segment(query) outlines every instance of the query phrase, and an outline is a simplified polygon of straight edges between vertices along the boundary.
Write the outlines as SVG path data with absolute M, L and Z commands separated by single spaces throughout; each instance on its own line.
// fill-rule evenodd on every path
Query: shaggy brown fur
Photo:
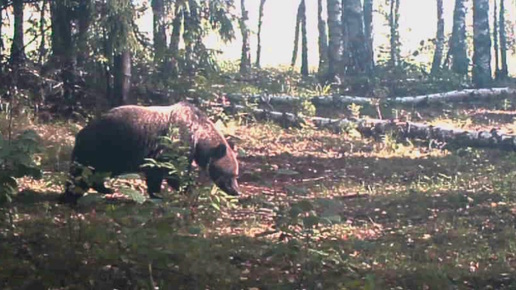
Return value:
M 94 168 L 96 172 L 108 172 L 112 175 L 119 175 L 125 173 L 143 171 L 140 167 L 144 162 L 145 158 L 159 159 L 162 149 L 158 142 L 159 136 L 167 136 L 171 125 L 179 126 L 183 131 L 187 133 L 185 137 L 190 145 L 190 163 L 194 160 L 202 168 L 207 170 L 211 179 L 225 192 L 232 195 L 239 195 L 237 179 L 239 171 L 236 156 L 221 133 L 217 130 L 212 122 L 197 108 L 186 102 L 181 102 L 171 106 L 160 106 L 146 107 L 129 105 L 115 108 L 110 111 L 99 119 L 94 121 L 89 124 L 77 134 L 75 146 L 72 153 L 72 161 Z M 177 189 L 179 186 L 177 177 L 167 176 L 163 170 L 153 169 L 144 169 L 149 193 L 151 197 L 160 192 L 161 182 L 165 178 L 170 185 Z M 72 190 L 74 186 L 79 186 L 83 191 L 88 189 L 86 184 L 71 180 L 62 199 L 66 202 L 75 202 L 79 196 Z M 101 184 L 92 184 L 93 188 L 102 193 L 109 193 L 108 189 Z M 77 169 L 72 168 L 71 175 L 76 176 L 80 175 Z

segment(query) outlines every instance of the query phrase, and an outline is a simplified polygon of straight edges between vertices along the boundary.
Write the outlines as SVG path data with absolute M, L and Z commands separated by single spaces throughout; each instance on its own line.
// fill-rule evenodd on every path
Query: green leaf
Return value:
M 125 195 L 132 199 L 134 201 L 140 204 L 144 203 L 146 201 L 146 197 L 139 192 L 131 188 L 126 187 L 122 187 L 121 189 L 120 187 L 120 192 Z

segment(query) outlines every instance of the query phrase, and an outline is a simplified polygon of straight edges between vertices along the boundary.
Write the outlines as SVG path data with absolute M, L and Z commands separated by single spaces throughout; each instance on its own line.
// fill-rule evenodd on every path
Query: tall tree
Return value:
M 75 86 L 75 72 L 76 68 L 75 49 L 72 33 L 73 7 L 71 2 L 66 0 L 56 0 L 50 1 L 51 23 L 51 32 L 52 52 L 50 66 L 54 66 L 61 69 L 61 77 L 63 81 L 63 95 L 65 107 L 73 107 L 75 104 L 74 96 Z
M 371 63 L 367 66 L 371 68 L 371 74 L 374 70 L 375 63 L 374 59 L 373 36 L 373 0 L 364 0 L 364 13 L 363 11 L 364 17 L 364 31 L 366 44 L 367 48 L 367 52 L 369 56 L 368 59 Z
M 251 65 L 250 47 L 249 38 L 249 30 L 246 23 L 249 18 L 248 16 L 248 12 L 245 6 L 245 0 L 241 0 L 241 11 L 240 26 L 242 37 L 242 46 L 240 62 L 240 73 L 245 74 L 250 73 Z
M 169 46 L 169 59 L 167 60 L 167 64 L 170 68 L 171 77 L 176 78 L 179 73 L 178 63 L 179 57 L 179 47 L 181 36 L 181 31 L 183 26 L 184 14 L 184 9 L 182 5 L 176 4 L 174 12 L 174 17 L 172 23 L 172 29 Z
M 346 34 L 347 43 L 346 47 L 348 51 L 346 54 L 349 58 L 347 62 L 347 66 L 346 71 L 352 75 L 361 75 L 372 72 L 371 63 L 372 65 L 371 56 L 368 50 L 368 43 L 365 37 L 363 12 L 361 0 L 345 0 L 343 6 L 343 25 L 345 25 L 347 29 L 343 30 L 348 33 Z
M 505 2 L 504 0 L 500 0 L 499 21 L 499 29 L 500 47 L 501 63 L 500 78 L 504 79 L 508 77 L 507 51 L 507 42 L 505 24 L 506 26 L 505 19 Z
M 12 5 L 13 5 L 14 22 L 14 30 L 13 39 L 12 43 L 11 50 L 10 62 L 15 65 L 19 65 L 23 63 L 25 59 L 24 42 L 24 30 L 23 26 L 24 20 L 24 2 L 20 0 L 21 1 L 14 1 Z
M 339 75 L 339 71 L 342 67 L 341 57 L 342 55 L 342 41 L 341 12 L 341 5 L 340 0 L 327 0 L 328 28 L 329 33 L 328 56 L 328 80 L 333 81 Z
M 43 0 L 43 1 L 40 7 L 40 21 L 39 25 L 40 41 L 38 52 L 38 63 L 41 67 L 43 64 L 43 58 L 44 58 L 47 51 L 46 47 L 45 36 L 46 38 L 45 32 L 46 18 L 45 14 L 47 7 L 48 2 L 47 0 Z M 0 34 L 1 36 L 1 31 Z
M 452 65 L 451 67 L 452 71 L 464 76 L 468 74 L 469 60 L 467 54 L 466 31 L 466 17 L 467 9 L 465 4 L 467 0 L 455 0 L 455 4 L 453 16 L 453 22 L 452 35 L 450 41 L 450 50 L 449 54 L 452 59 Z
M 167 48 L 166 25 L 165 9 L 164 0 L 152 0 L 151 3 L 153 14 L 153 36 L 154 56 L 154 60 L 156 64 L 160 64 L 164 61 L 165 53 Z
M 301 11 L 301 27 L 302 33 L 301 31 L 302 37 L 302 58 L 301 73 L 304 77 L 309 75 L 308 62 L 308 51 L 307 30 L 306 9 L 306 7 L 305 0 L 301 0 L 301 5 L 300 3 Z
M 318 74 L 321 76 L 325 75 L 327 71 L 328 61 L 328 42 L 326 29 L 326 23 L 322 17 L 323 11 L 323 0 L 318 0 L 318 30 L 319 36 L 318 40 L 319 56 L 319 61 Z
M 400 13 L 399 15 L 400 0 L 390 0 L 389 24 L 390 30 L 390 63 L 393 67 L 398 65 L 400 60 L 400 50 L 399 25 L 399 21 Z
M 291 61 L 291 67 L 294 67 L 297 61 L 298 52 L 299 44 L 299 38 L 301 22 L 302 14 L 302 1 L 298 6 L 296 17 L 294 40 L 294 44 L 293 49 Z
M 442 61 L 444 45 L 444 39 L 445 37 L 444 32 L 444 28 L 445 24 L 444 21 L 443 4 L 443 0 L 437 0 L 437 27 L 435 43 L 435 49 L 432 66 L 431 70 L 431 74 L 435 75 L 440 69 Z
M 497 2 L 496 0 L 494 1 L 493 22 L 493 42 L 495 57 L 494 55 L 495 61 L 494 59 L 495 67 L 495 78 L 499 79 L 500 75 L 499 57 L 499 53 L 498 36 L 499 38 L 498 29 L 498 23 L 497 6 Z
M 133 30 L 132 25 L 134 9 L 130 0 L 112 0 L 107 2 L 108 8 L 108 17 L 110 44 L 112 45 L 113 57 L 113 95 L 110 101 L 111 106 L 119 106 L 129 103 L 129 96 L 131 84 L 131 55 L 130 51 L 134 41 Z
M 260 64 L 261 60 L 261 36 L 263 20 L 264 12 L 264 7 L 266 0 L 260 0 L 259 13 L 258 23 L 257 40 L 257 49 L 255 65 L 258 69 L 262 66 Z
M 88 34 L 93 17 L 94 4 L 94 0 L 83 0 L 75 7 L 77 18 L 77 35 L 73 37 L 76 38 L 77 56 L 77 64 L 80 66 L 84 64 L 88 60 L 89 54 L 88 43 Z
M 486 87 L 490 85 L 492 81 L 491 64 L 491 38 L 489 24 L 489 0 L 473 0 L 473 14 L 474 44 L 473 67 L 472 76 L 473 82 L 476 87 Z

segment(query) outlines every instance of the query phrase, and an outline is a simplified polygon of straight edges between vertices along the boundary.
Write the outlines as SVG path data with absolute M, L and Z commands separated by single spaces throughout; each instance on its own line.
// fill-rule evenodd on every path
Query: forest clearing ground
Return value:
M 310 129 L 284 129 L 269 122 L 235 126 L 233 134 L 239 138 L 242 195 L 238 204 L 221 203 L 221 211 L 215 210 L 205 198 L 197 205 L 194 216 L 188 210 L 185 196 L 169 202 L 166 194 L 164 204 L 146 203 L 142 205 L 122 200 L 114 201 L 91 199 L 74 212 L 64 205 L 56 205 L 55 199 L 62 190 L 60 185 L 77 128 L 67 124 L 35 126 L 46 147 L 40 159 L 46 173 L 43 181 L 22 180 L 23 191 L 13 204 L 17 211 L 10 219 L 2 219 L 0 237 L 6 241 L 0 248 L 0 287 L 15 289 L 36 283 L 49 287 L 74 286 L 81 289 L 88 288 L 148 286 L 149 278 L 157 285 L 183 285 L 184 289 L 270 288 L 271 284 L 290 289 L 390 289 L 433 289 L 440 287 L 464 289 L 492 287 L 498 289 L 516 287 L 516 219 L 516 153 L 492 150 L 458 149 L 452 151 L 433 149 L 427 145 L 386 136 L 381 140 L 366 139 L 354 134 L 338 134 Z M 436 117 L 454 124 L 461 124 L 456 118 Z M 143 191 L 143 182 L 132 181 L 133 186 Z

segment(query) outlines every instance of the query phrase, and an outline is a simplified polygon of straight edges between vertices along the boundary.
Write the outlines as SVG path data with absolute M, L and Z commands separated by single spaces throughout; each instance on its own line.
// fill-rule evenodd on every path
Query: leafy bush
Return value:
M 17 193 L 18 184 L 15 178 L 20 178 L 25 176 L 29 176 L 37 179 L 41 178 L 42 173 L 37 163 L 34 158 L 34 154 L 40 152 L 40 138 L 33 130 L 26 130 L 19 135 L 14 139 L 10 140 L 6 139 L 2 136 L 0 136 L 0 204 L 11 201 L 13 195 Z

